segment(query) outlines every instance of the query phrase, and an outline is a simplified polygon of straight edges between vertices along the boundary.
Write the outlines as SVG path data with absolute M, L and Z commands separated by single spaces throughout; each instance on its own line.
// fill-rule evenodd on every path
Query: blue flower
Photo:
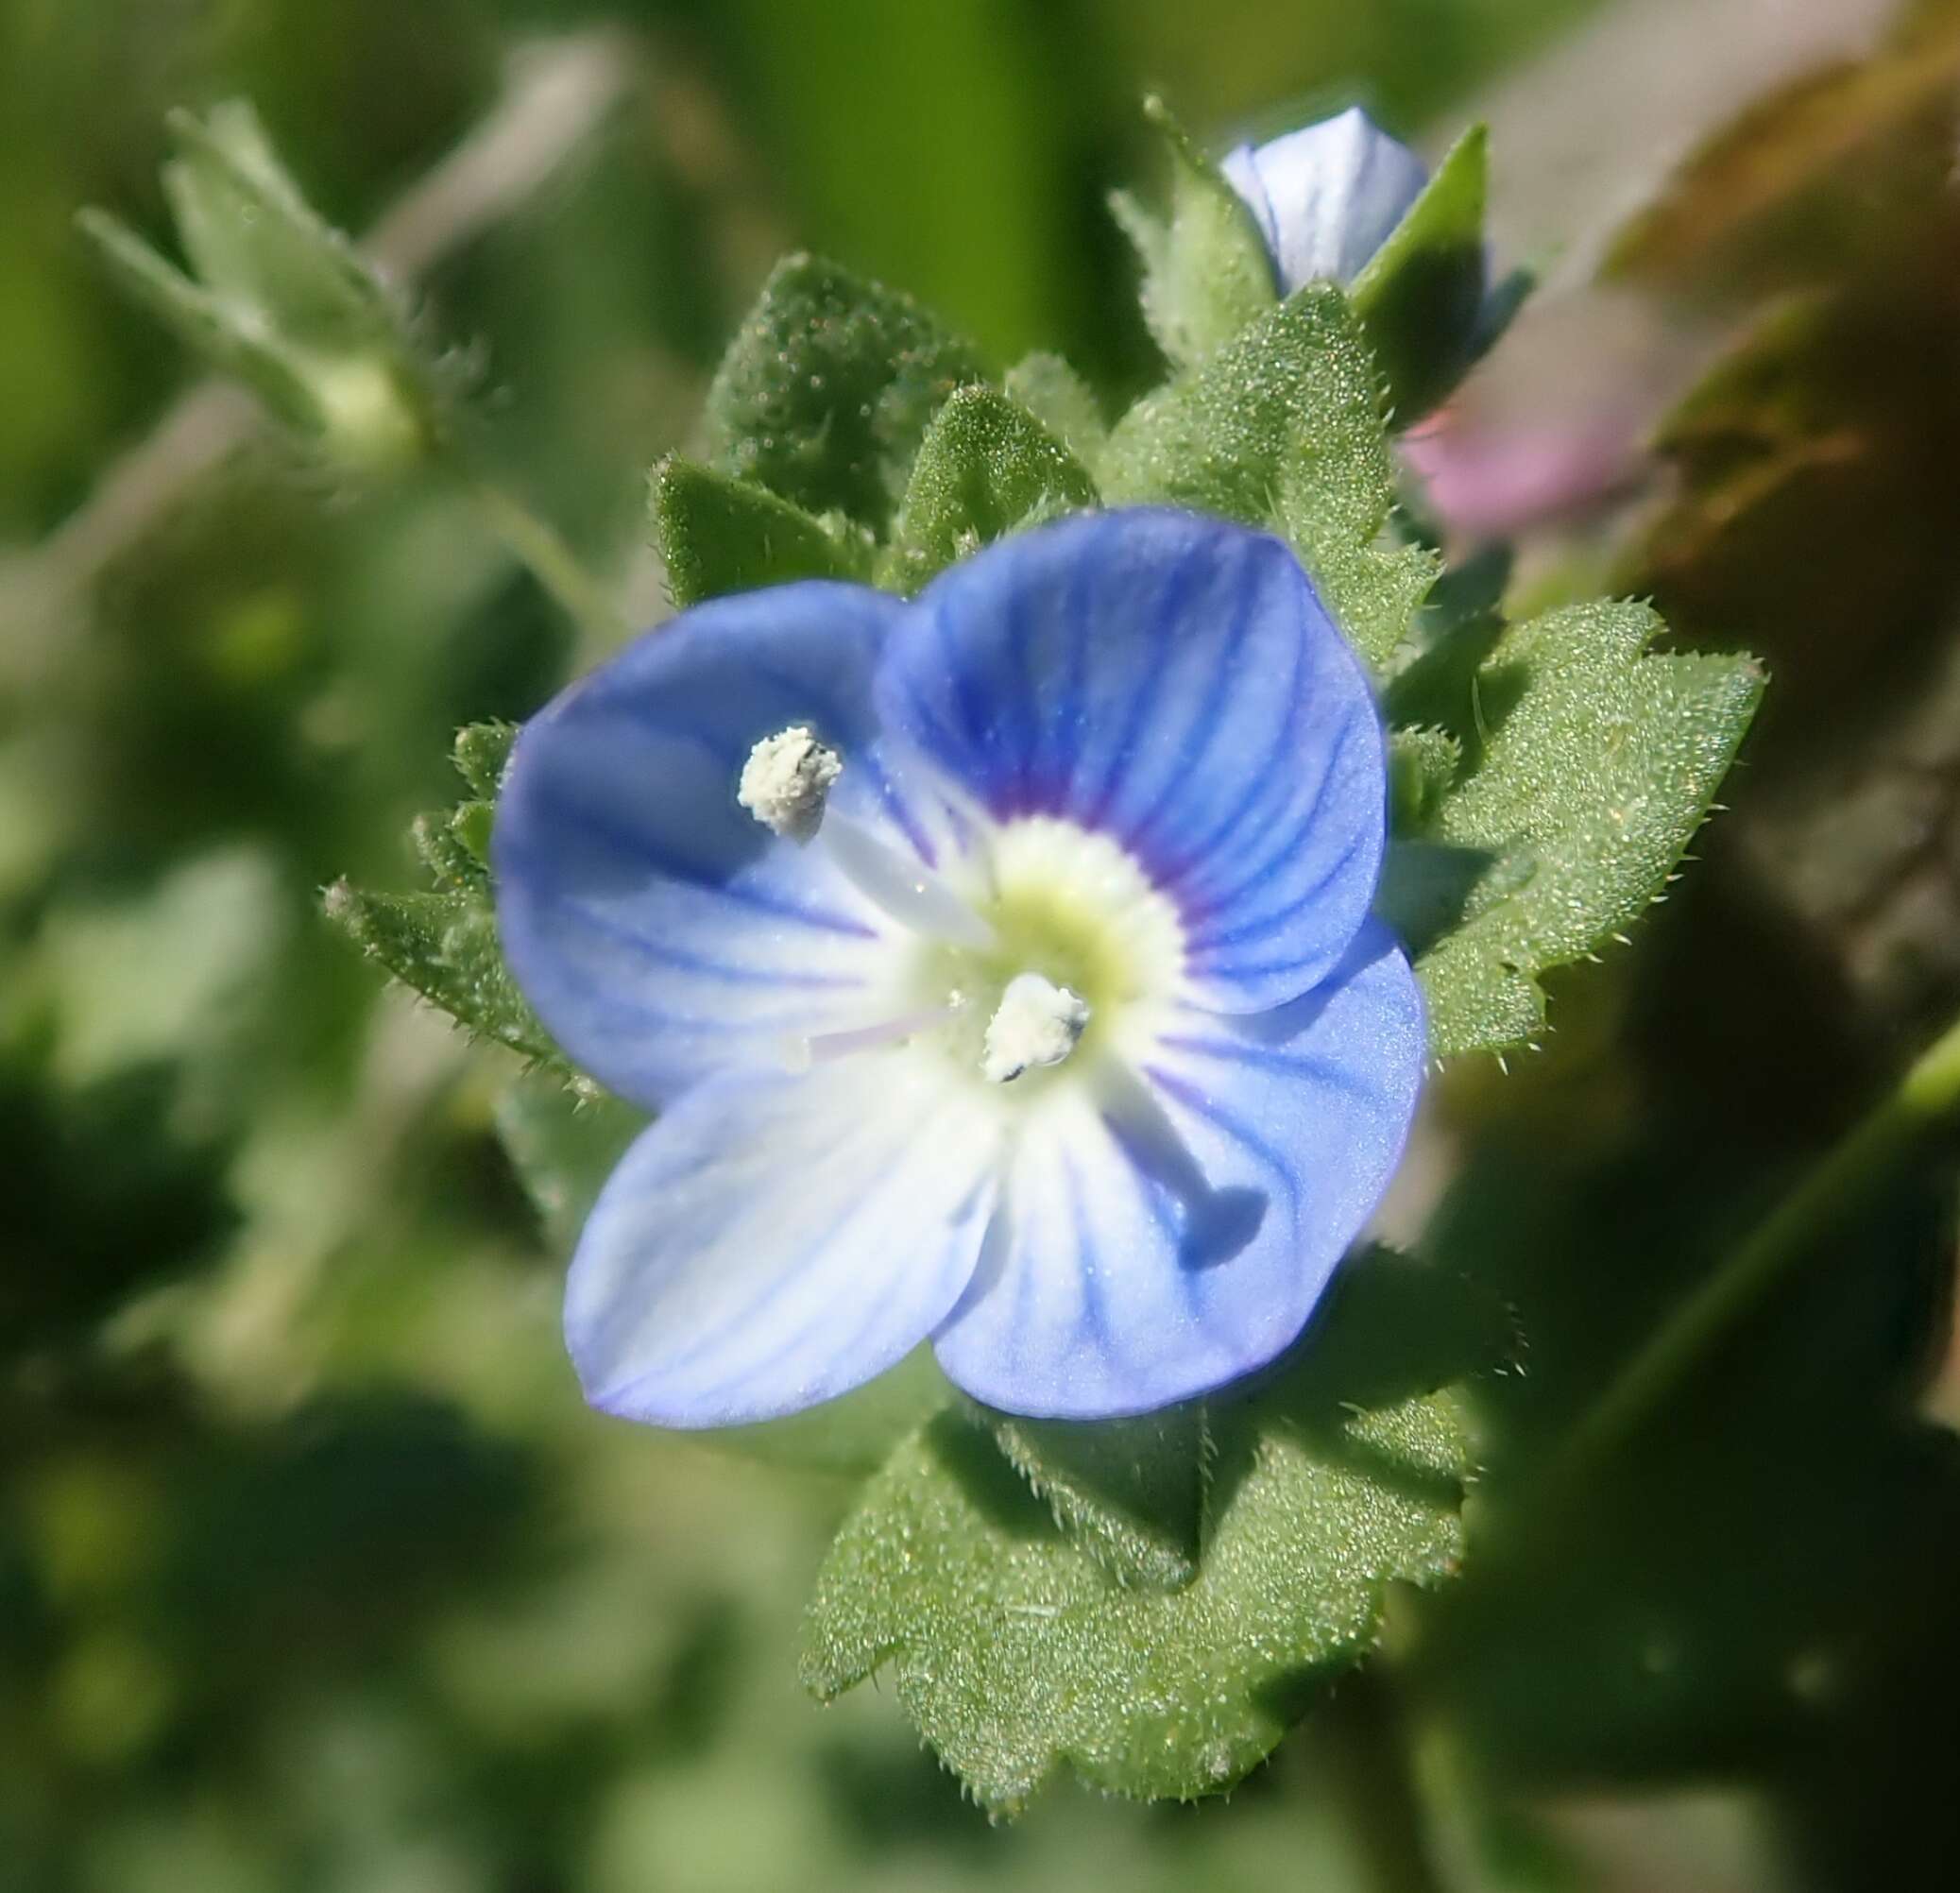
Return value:
M 1142 509 L 1083 517 L 1005 540 L 943 574 L 913 603 L 854 586 L 810 581 L 706 603 L 639 640 L 551 705 L 521 731 L 501 798 L 494 844 L 500 930 L 514 974 L 571 1056 L 620 1095 L 660 1112 L 610 1177 L 582 1236 L 567 1286 L 566 1334 L 588 1396 L 601 1408 L 668 1426 L 714 1426 L 788 1413 L 864 1383 L 929 1337 L 949 1378 L 984 1403 L 1028 1415 L 1092 1417 L 1141 1412 L 1219 1385 L 1270 1361 L 1296 1338 L 1398 1163 L 1425 1053 L 1411 968 L 1369 914 L 1385 842 L 1384 742 L 1366 679 L 1287 548 L 1273 538 L 1186 514 Z
M 1358 107 L 1257 146 L 1239 145 L 1220 163 L 1225 177 L 1252 212 L 1270 251 L 1282 295 L 1289 295 L 1312 281 L 1331 280 L 1345 287 L 1357 277 L 1423 192 L 1428 172 L 1418 155 L 1380 129 Z

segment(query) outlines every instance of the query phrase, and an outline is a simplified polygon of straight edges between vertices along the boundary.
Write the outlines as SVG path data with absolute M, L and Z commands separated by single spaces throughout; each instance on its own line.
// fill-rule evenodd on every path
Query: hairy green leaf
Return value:
M 1442 728 L 1399 728 L 1390 735 L 1389 759 L 1391 826 L 1396 832 L 1420 832 L 1430 824 L 1461 767 L 1462 746 L 1457 739 Z
M 516 725 L 498 720 L 469 725 L 458 732 L 452 750 L 452 762 L 475 796 L 486 802 L 494 802 L 518 733 Z
M 282 422 L 305 433 L 317 425 L 318 418 L 304 367 L 279 337 L 261 325 L 240 323 L 222 300 L 177 268 L 120 221 L 95 209 L 77 212 L 77 227 L 93 247 L 122 291 L 172 332 L 179 342 L 213 367 L 246 382 Z
M 1189 1583 L 1198 1574 L 1211 1443 L 1204 1405 L 1201 1400 L 1128 1420 L 1091 1424 L 1031 1420 L 1004 1414 L 989 1415 L 998 1448 L 1049 1506 L 1059 1526 L 1122 1582 L 1174 1588 Z
M 904 492 L 914 455 L 933 415 L 957 386 L 988 379 L 985 366 L 967 343 L 948 333 L 912 298 L 806 254 L 779 263 L 730 345 L 708 390 L 707 415 L 711 464 L 719 471 L 760 485 L 812 515 L 839 512 L 881 535 Z
M 821 520 L 767 489 L 673 456 L 656 465 L 650 479 L 650 509 L 656 545 L 663 560 L 674 603 L 682 607 L 717 596 L 805 578 L 860 580 L 867 574 L 870 552 L 869 536 L 838 516 Z
M 498 1136 L 551 1247 L 568 1255 L 606 1178 L 649 1120 L 646 1114 L 583 1081 L 568 1084 L 560 1073 L 532 1072 L 520 1075 L 499 1097 L 494 1114 Z
M 326 916 L 371 958 L 473 1032 L 562 1073 L 570 1067 L 505 967 L 499 945 L 486 862 L 494 798 L 518 731 L 511 725 L 492 722 L 467 726 L 457 734 L 452 759 L 473 794 L 450 810 L 419 816 L 411 830 L 417 850 L 436 884 L 436 891 L 398 894 L 358 889 L 343 879 L 328 890 L 323 904 Z
M 1477 125 L 1465 133 L 1446 155 L 1423 193 L 1352 284 L 1349 295 L 1385 381 L 1396 425 L 1405 428 L 1423 417 L 1446 396 L 1469 365 L 1478 333 L 1485 278 L 1484 236 L 1488 141 L 1486 128 Z
M 1375 369 L 1354 316 L 1338 290 L 1321 283 L 1300 291 L 1208 360 L 1138 402 L 1115 429 L 1102 469 L 1105 497 L 1113 503 L 1160 501 L 1215 513 L 1282 532 L 1299 553 L 1349 639 L 1365 658 L 1379 664 L 1399 643 L 1436 574 L 1437 557 L 1424 547 L 1381 543 L 1394 502 L 1392 466 L 1381 419 Z
M 1438 1055 L 1529 1042 L 1544 1023 L 1541 973 L 1580 957 L 1632 924 L 1660 892 L 1708 810 L 1753 715 L 1764 679 L 1748 657 L 1646 653 L 1662 623 L 1651 608 L 1629 603 L 1600 603 L 1556 611 L 1476 641 L 1483 654 L 1467 674 L 1467 700 L 1446 718 L 1466 748 L 1464 773 L 1437 808 L 1430 839 L 1450 848 L 1496 858 L 1500 864 L 1465 890 L 1461 918 L 1416 962 L 1428 1004 L 1432 1050 Z
M 804 1679 L 818 1696 L 832 1697 L 882 1667 L 919 1730 L 985 1807 L 1013 1813 L 1065 1764 L 1087 1782 L 1130 1796 L 1189 1798 L 1228 1788 L 1269 1752 L 1328 1677 L 1358 1661 L 1373 1644 L 1389 1584 L 1433 1582 L 1451 1570 L 1460 1548 L 1459 1497 L 1474 1458 L 1460 1398 L 1441 1387 L 1487 1353 L 1483 1336 L 1421 1311 L 1455 1305 L 1424 1266 L 1379 1254 L 1348 1269 L 1310 1337 L 1254 1392 L 1207 1404 L 1202 1554 L 1190 1581 L 1171 1589 L 1127 1566 L 1108 1522 L 1150 1518 L 1161 1547 L 1188 1501 L 1178 1482 L 1133 1461 L 1150 1442 L 1132 1424 L 1109 1436 L 1122 1445 L 1057 1447 L 1062 1428 L 1006 1423 L 1025 1480 L 987 1430 L 958 1411 L 942 1413 L 904 1442 L 867 1491 L 827 1560 L 810 1618 Z M 1168 1422 L 1156 1430 L 1169 1466 L 1188 1465 L 1192 1438 Z
M 1141 298 L 1146 321 L 1166 356 L 1180 368 L 1202 361 L 1271 310 L 1277 298 L 1273 262 L 1251 213 L 1214 162 L 1194 145 L 1159 98 L 1145 101 L 1145 113 L 1164 140 L 1167 175 L 1160 208 L 1147 205 L 1130 193 L 1114 193 L 1110 207 L 1137 250 L 1143 268 Z
M 251 104 L 242 98 L 217 103 L 203 119 L 184 110 L 170 112 L 166 123 L 181 155 L 164 167 L 163 181 L 185 249 L 201 278 L 220 296 L 275 311 L 281 331 L 305 345 L 334 350 L 363 349 L 391 338 L 401 324 L 392 299 L 347 235 L 321 219 L 281 162 Z
M 1065 357 L 1049 352 L 1035 352 L 1016 363 L 1004 376 L 1005 392 L 1025 408 L 1086 468 L 1094 470 L 1107 441 L 1109 428 L 1094 392 Z
M 388 894 L 358 889 L 342 879 L 327 891 L 323 911 L 365 953 L 475 1033 L 541 1064 L 563 1066 L 564 1060 L 505 967 L 497 940 L 494 914 L 484 895 L 460 892 Z
M 920 448 L 879 578 L 894 589 L 914 592 L 938 571 L 998 537 L 1096 503 L 1096 487 L 1085 469 L 1038 421 L 1006 395 L 978 384 L 955 391 L 934 418 Z
M 896 1446 L 930 1417 L 946 1408 L 955 1396 L 929 1345 L 922 1345 L 876 1379 L 842 1396 L 781 1419 L 703 1434 L 704 1442 L 770 1464 L 861 1480 L 875 1474 L 889 1458 Z
M 440 428 L 438 374 L 417 349 L 405 310 L 345 234 L 317 216 L 278 159 L 249 103 L 238 99 L 217 105 L 204 117 L 178 111 L 168 120 L 179 154 L 163 167 L 162 180 L 192 273 L 179 269 L 111 216 L 85 210 L 77 220 L 120 284 L 211 365 L 247 383 L 283 422 L 348 465 L 371 472 L 396 467 L 425 454 Z
M 464 820 L 466 811 L 480 809 L 483 805 L 471 803 L 447 813 L 425 813 L 416 818 L 410 835 L 422 862 L 439 888 L 457 893 L 488 888 L 486 859 L 470 844 L 471 825 Z

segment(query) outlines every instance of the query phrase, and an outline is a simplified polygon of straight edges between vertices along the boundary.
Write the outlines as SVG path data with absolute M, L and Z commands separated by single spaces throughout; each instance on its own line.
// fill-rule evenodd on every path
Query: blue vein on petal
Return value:
M 1135 1181 L 1143 1202 L 1167 1239 L 1172 1260 L 1172 1272 L 1187 1312 L 1202 1326 L 1202 1314 L 1191 1271 L 1183 1265 L 1185 1232 L 1195 1212 L 1185 1202 L 1185 1194 L 1158 1174 L 1157 1168 L 1144 1156 L 1142 1140 L 1117 1118 L 1103 1113 L 1099 1119 Z M 1185 1152 L 1202 1188 L 1210 1187 L 1195 1159 Z M 1178 1213 L 1180 1205 L 1185 1205 L 1185 1219 L 1181 1221 Z
M 1063 1175 L 1070 1208 L 1070 1219 L 1078 1249 L 1078 1275 L 1082 1286 L 1083 1320 L 1099 1354 L 1107 1357 L 1110 1351 L 1110 1336 L 1102 1284 L 1098 1272 L 1099 1250 L 1088 1228 L 1084 1211 L 1081 1181 L 1072 1159 L 1065 1152 L 1061 1157 Z
M 946 675 L 950 684 L 958 718 L 964 730 L 964 747 L 979 752 L 986 748 L 987 725 L 967 667 L 962 662 L 949 614 L 942 609 L 931 614 L 934 636 L 941 648 Z
M 1152 712 L 1169 665 L 1161 661 L 1149 661 L 1142 664 L 1143 679 L 1132 695 L 1121 738 L 1111 750 L 1101 782 L 1083 818 L 1086 826 L 1098 829 L 1106 827 L 1109 807 L 1116 795 L 1134 743 Z M 1164 596 L 1158 603 L 1156 623 L 1172 623 L 1182 613 L 1188 594 L 1195 586 L 1206 562 L 1202 553 L 1186 551 L 1167 577 Z
M 1219 719 L 1228 694 L 1240 680 L 1235 674 L 1236 661 L 1247 637 L 1259 593 L 1258 553 L 1254 545 L 1242 554 L 1233 608 L 1233 622 L 1224 652 L 1216 666 L 1202 706 L 1193 716 L 1181 738 L 1178 756 L 1145 812 L 1126 825 L 1132 847 L 1138 853 L 1150 853 L 1149 836 L 1154 825 L 1180 793 L 1188 793 L 1188 784 L 1217 737 Z
M 1038 688 L 1030 667 L 1032 642 L 1031 602 L 1026 590 L 1012 594 L 1009 647 L 1014 671 L 1018 674 L 1019 690 L 1004 692 L 1015 706 L 1016 734 L 1013 793 L 1014 807 L 1026 807 L 1030 800 L 1030 780 L 1040 726 Z
M 649 1381 L 662 1377 L 676 1377 L 749 1321 L 785 1286 L 779 1281 L 763 1288 L 746 1301 L 740 1312 L 724 1318 L 709 1334 L 697 1337 L 691 1346 L 649 1373 L 636 1376 L 620 1394 L 605 1396 L 610 1404 L 621 1405 Z M 817 1312 L 766 1356 L 747 1363 L 738 1378 L 745 1381 L 763 1374 L 800 1346 L 822 1322 L 834 1305 L 827 1300 Z M 869 1197 L 859 1197 L 819 1236 L 806 1239 L 801 1246 L 807 1255 L 817 1255 L 827 1251 L 873 1202 Z M 874 1298 L 874 1318 L 853 1333 L 852 1349 L 877 1326 L 884 1312 L 884 1298 Z M 870 1128 L 861 1120 L 842 1127 L 842 1134 L 827 1148 L 826 1155 L 833 1157 L 846 1145 L 850 1133 Z M 908 1141 L 923 1141 L 927 1128 L 941 1113 L 937 1109 L 908 1136 Z M 715 1381 L 710 1391 L 724 1392 L 730 1383 L 725 1379 Z M 838 1349 L 836 1358 L 847 1358 L 846 1350 Z
M 1064 637 L 1065 679 L 1061 701 L 1063 713 L 1055 725 L 1055 750 L 1051 782 L 1047 792 L 1060 806 L 1080 756 L 1083 728 L 1086 719 L 1087 650 L 1085 640 Z M 1067 585 L 1068 615 L 1064 623 L 1079 622 L 1087 608 L 1092 567 L 1087 560 L 1080 561 Z
M 1265 851 L 1254 858 L 1253 865 L 1224 887 L 1208 893 L 1207 899 L 1215 911 L 1236 903 L 1270 874 L 1283 858 L 1299 848 L 1302 837 L 1318 828 L 1326 799 L 1340 773 L 1341 757 L 1352 739 L 1351 731 L 1344 731 L 1334 741 L 1305 808 L 1295 814 L 1275 816 L 1276 840 L 1270 829 L 1263 830 L 1256 840 L 1238 844 L 1213 865 L 1219 869 L 1241 862 L 1260 841 L 1270 841 Z
M 1297 735 L 1300 724 L 1302 674 L 1305 668 L 1307 639 L 1295 640 L 1287 715 L 1273 738 L 1261 768 L 1252 775 L 1240 797 L 1201 840 L 1186 846 L 1182 855 L 1166 864 L 1169 879 L 1185 880 L 1199 862 L 1206 860 L 1250 814 L 1262 808 L 1267 795 L 1284 795 L 1290 786 L 1280 761 Z
M 1355 1071 L 1328 1060 L 1243 1040 L 1225 1041 L 1166 1033 L 1159 1041 L 1160 1046 L 1225 1063 L 1242 1064 L 1303 1079 L 1317 1079 L 1358 1100 L 1379 1102 L 1379 1097 Z
M 1278 1180 L 1287 1202 L 1293 1227 L 1297 1233 L 1302 1220 L 1302 1204 L 1298 1184 L 1291 1169 L 1266 1140 L 1194 1088 L 1160 1067 L 1146 1067 L 1150 1077 L 1185 1108 L 1208 1121 L 1262 1163 Z
M 1326 889 L 1374 839 L 1372 831 L 1362 830 L 1350 837 L 1342 851 L 1307 889 L 1287 893 L 1282 884 L 1281 904 L 1243 918 L 1224 935 L 1214 931 L 1219 919 L 1257 891 L 1261 882 L 1274 874 L 1286 856 L 1304 851 L 1303 838 L 1318 827 L 1319 794 L 1304 817 L 1287 823 L 1278 839 L 1253 867 L 1223 891 L 1200 893 L 1198 899 L 1207 912 L 1205 926 L 1191 934 L 1191 946 L 1208 951 L 1245 939 L 1254 938 L 1290 921 L 1307 902 Z
M 654 846 L 645 834 L 622 827 L 586 808 L 567 807 L 559 796 L 544 796 L 546 810 L 554 807 L 565 824 L 598 838 L 610 852 L 627 861 L 639 864 L 673 881 L 741 906 L 847 937 L 878 939 L 877 930 L 857 922 L 733 882 L 710 878 L 713 871 L 686 861 Z M 511 851 L 525 877 L 533 877 L 544 886 L 555 886 L 561 878 L 555 860 L 521 844 Z
M 1340 854 L 1307 888 L 1287 897 L 1285 905 L 1219 933 L 1210 925 L 1191 935 L 1187 944 L 1195 957 L 1208 958 L 1223 950 L 1260 939 L 1292 925 L 1300 912 L 1344 874 L 1371 839 L 1364 833 L 1354 836 Z M 1234 973 L 1247 973 L 1258 970 L 1276 970 L 1298 963 L 1297 953 L 1270 963 L 1234 963 Z
M 564 896 L 563 905 L 584 924 L 602 934 L 676 969 L 735 983 L 810 989 L 844 990 L 863 988 L 867 982 L 858 975 L 758 967 L 716 959 L 674 946 L 638 930 L 574 896 Z

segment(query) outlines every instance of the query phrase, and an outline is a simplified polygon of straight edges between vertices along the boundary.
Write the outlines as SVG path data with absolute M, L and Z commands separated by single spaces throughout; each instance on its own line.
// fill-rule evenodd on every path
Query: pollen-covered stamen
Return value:
M 755 743 L 743 766 L 737 788 L 737 801 L 773 832 L 799 843 L 808 843 L 820 830 L 829 792 L 843 772 L 844 762 L 838 751 L 821 742 L 808 725 L 793 725 Z
M 986 1030 L 981 1070 L 992 1083 L 1007 1083 L 1018 1078 L 1031 1066 L 1054 1066 L 1070 1056 L 1091 1018 L 1091 1008 L 1077 993 L 1053 983 L 1038 973 L 1025 972 L 1011 980 Z

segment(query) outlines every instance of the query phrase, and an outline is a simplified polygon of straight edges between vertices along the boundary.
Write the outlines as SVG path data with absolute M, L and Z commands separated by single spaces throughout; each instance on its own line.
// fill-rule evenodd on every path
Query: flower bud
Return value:
M 1282 294 L 1287 296 L 1312 281 L 1332 280 L 1344 287 L 1353 282 L 1411 207 L 1427 183 L 1427 169 L 1414 152 L 1383 131 L 1358 107 L 1254 147 L 1241 145 L 1224 158 L 1219 168 L 1257 222 L 1271 256 Z
M 277 416 L 340 463 L 368 472 L 401 466 L 427 452 L 435 432 L 435 394 L 397 301 L 344 234 L 315 214 L 278 160 L 250 106 L 236 100 L 214 108 L 204 120 L 179 111 L 169 122 L 179 154 L 163 166 L 162 180 L 189 270 L 179 269 L 121 223 L 99 211 L 85 211 L 78 221 L 122 284 L 211 365 L 246 382 Z

